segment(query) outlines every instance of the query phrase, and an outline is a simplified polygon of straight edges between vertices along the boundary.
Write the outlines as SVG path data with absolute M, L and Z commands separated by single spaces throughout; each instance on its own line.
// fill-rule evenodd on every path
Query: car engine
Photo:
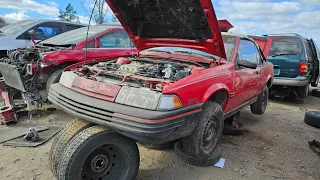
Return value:
M 194 68 L 200 68 L 196 66 L 183 63 L 173 62 L 161 60 L 142 59 L 134 57 L 134 58 L 121 59 L 105 62 L 101 62 L 92 66 L 84 66 L 83 71 L 90 70 L 85 73 L 87 79 L 92 79 L 110 84 L 118 84 L 131 86 L 136 87 L 144 87 L 156 90 L 163 90 L 164 87 L 174 82 L 189 76 Z

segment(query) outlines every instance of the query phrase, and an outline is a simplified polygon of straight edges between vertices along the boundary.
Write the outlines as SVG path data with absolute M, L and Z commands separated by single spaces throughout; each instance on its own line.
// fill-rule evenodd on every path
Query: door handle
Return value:
M 260 70 L 259 70 L 254 73 L 259 74 L 260 74 Z

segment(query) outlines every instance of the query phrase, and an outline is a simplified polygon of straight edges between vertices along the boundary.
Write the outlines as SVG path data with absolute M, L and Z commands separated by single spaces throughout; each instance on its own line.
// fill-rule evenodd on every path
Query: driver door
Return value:
M 261 71 L 259 66 L 255 69 L 254 69 L 243 67 L 238 66 L 237 63 L 238 61 L 243 60 L 249 61 L 258 65 L 260 61 L 260 55 L 256 46 L 252 41 L 245 39 L 241 39 L 240 42 L 237 54 L 236 65 L 236 69 L 235 74 L 236 78 L 235 87 L 236 93 L 239 99 L 238 101 L 240 105 L 249 101 L 254 98 L 259 90 L 259 83 Z

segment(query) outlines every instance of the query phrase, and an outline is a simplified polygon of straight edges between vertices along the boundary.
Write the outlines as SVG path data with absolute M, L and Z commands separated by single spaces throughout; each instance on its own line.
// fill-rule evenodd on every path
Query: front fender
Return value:
M 225 85 L 226 84 L 221 83 L 216 83 L 218 84 L 215 84 L 208 88 L 203 97 L 202 102 L 204 102 L 208 101 L 209 98 L 215 93 L 222 90 L 227 91 L 228 98 L 229 100 L 230 92 L 229 88 Z

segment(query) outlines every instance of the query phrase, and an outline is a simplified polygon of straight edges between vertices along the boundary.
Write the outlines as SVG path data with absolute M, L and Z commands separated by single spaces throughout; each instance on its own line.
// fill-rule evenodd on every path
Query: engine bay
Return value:
M 110 84 L 126 85 L 134 87 L 144 87 L 160 91 L 162 91 L 164 87 L 169 85 L 186 77 L 194 73 L 206 69 L 203 67 L 201 67 L 191 64 L 162 60 L 157 60 L 146 58 L 132 57 L 134 58 L 118 58 L 117 60 L 113 60 L 105 62 L 101 62 L 96 64 L 92 66 L 87 65 L 83 67 L 82 72 L 86 77 L 86 78 Z

